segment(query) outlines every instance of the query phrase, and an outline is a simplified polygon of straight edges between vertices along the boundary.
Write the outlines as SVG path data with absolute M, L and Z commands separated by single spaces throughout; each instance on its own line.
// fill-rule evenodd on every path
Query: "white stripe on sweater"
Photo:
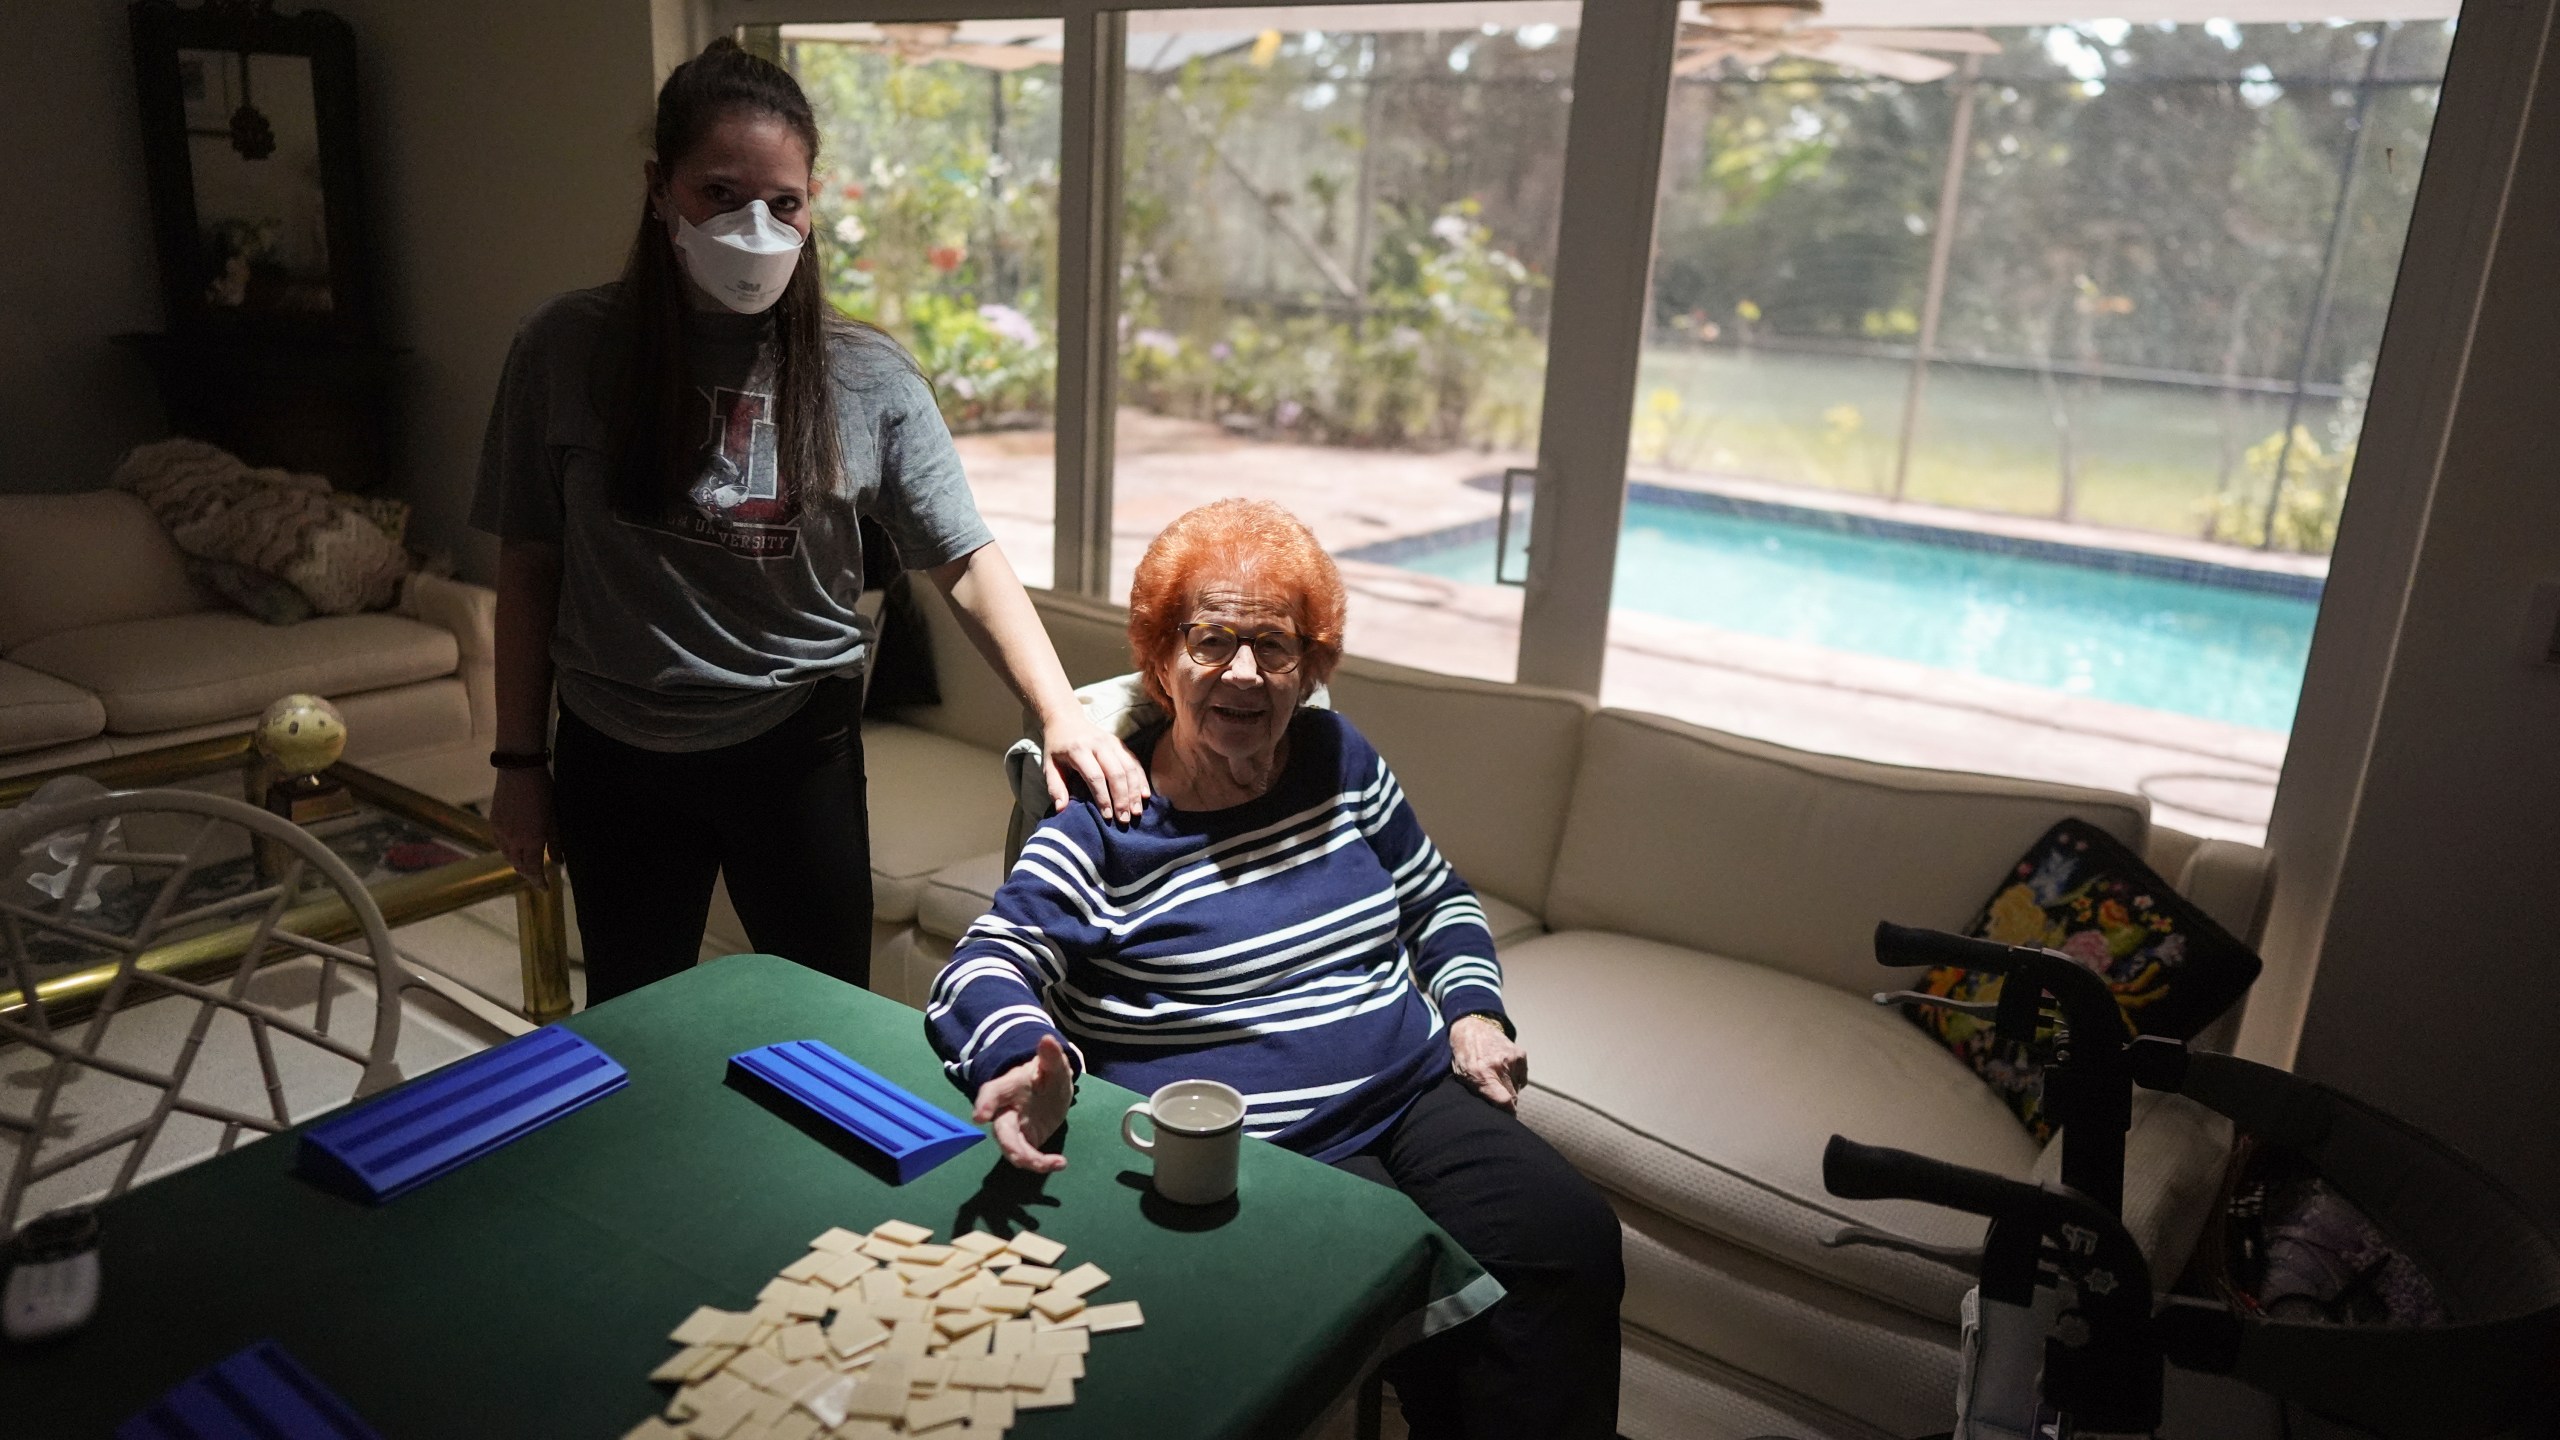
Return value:
M 1363 1076 L 1356 1079 L 1330 1084 L 1291 1090 L 1253 1093 L 1243 1096 L 1249 1108 L 1297 1100 L 1309 1100 L 1326 1098 L 1349 1091 L 1367 1083 L 1374 1076 Z
M 1085 1028 L 1101 1035 L 1141 1031 L 1170 1033 L 1197 1032 L 1200 1028 L 1253 1021 L 1392 991 L 1400 993 L 1411 984 L 1410 973 L 1400 956 L 1359 974 L 1311 984 L 1289 994 L 1212 1007 L 1195 1007 L 1180 1015 L 1124 1015 L 1113 1012 L 1119 1003 L 1081 994 L 1064 985 L 1053 988 L 1052 995 L 1063 1002 L 1061 1008 Z M 1360 1006 L 1343 1013 L 1360 1014 Z
M 1119 1033 L 1085 1028 L 1073 1015 L 1058 1016 L 1061 1028 L 1093 1040 L 1135 1047 L 1189 1047 L 1208 1042 L 1258 1037 L 1326 1026 L 1405 1001 L 1406 991 L 1400 986 L 1391 988 L 1357 1006 L 1331 1012 L 1289 1020 L 1264 1022 L 1215 1031 L 1184 1030 L 1177 1033 Z
M 1049 850 L 1073 850 L 1063 844 L 1047 847 L 1036 857 L 1027 847 L 1019 868 L 1046 881 L 1086 922 L 1109 934 L 1126 935 L 1192 900 L 1222 895 L 1303 865 L 1312 864 L 1341 849 L 1363 842 L 1355 829 L 1329 826 L 1318 844 L 1307 844 L 1251 870 L 1235 872 L 1212 868 L 1196 873 L 1186 872 L 1173 887 L 1153 894 L 1142 909 L 1125 909 L 1102 902 L 1090 888 L 1046 863 Z

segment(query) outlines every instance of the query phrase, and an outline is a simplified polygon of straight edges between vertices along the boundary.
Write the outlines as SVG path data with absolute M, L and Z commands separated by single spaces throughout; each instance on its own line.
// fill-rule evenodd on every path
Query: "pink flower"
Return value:
M 1018 345 L 1035 347 L 1041 343 L 1041 335 L 1035 323 L 1018 309 L 1003 304 L 986 304 L 979 307 L 978 314 L 988 325 L 992 332 Z
M 2061 948 L 2063 953 L 2093 973 L 2105 975 L 2111 967 L 2112 957 L 2107 938 L 2102 932 L 2093 929 L 2077 931 L 2069 935 Z

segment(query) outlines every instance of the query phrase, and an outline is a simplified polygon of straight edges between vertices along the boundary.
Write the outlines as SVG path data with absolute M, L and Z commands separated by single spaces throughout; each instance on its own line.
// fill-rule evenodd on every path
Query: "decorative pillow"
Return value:
M 281 579 L 236 563 L 188 556 L 185 563 L 189 577 L 205 589 L 265 623 L 278 626 L 291 625 L 312 618 L 315 613 L 308 599 L 296 588 Z
M 141 498 L 181 551 L 198 558 L 234 564 L 284 581 L 302 594 L 317 613 L 333 615 L 387 607 L 394 603 L 411 565 L 399 538 L 406 525 L 407 506 L 396 500 L 339 495 L 323 477 L 250 466 L 208 442 L 179 438 L 137 446 L 119 465 L 110 483 Z
M 1966 933 L 1976 937 L 2061 952 L 2109 981 L 2129 1032 L 2188 1040 L 2225 1012 L 2254 983 L 2263 963 L 2252 950 L 2159 878 L 2141 859 L 2105 831 L 2074 818 L 2057 823 L 2021 859 Z M 1906 1005 L 1906 1015 L 1964 1060 L 2001 1095 L 2041 1143 L 2054 1132 L 2042 1111 L 2042 1079 L 2037 1046 L 2000 1041 L 1991 1023 L 1936 1006 Z M 1944 967 L 1931 970 L 1916 988 L 1933 995 L 1976 1001 L 1997 1000 L 2002 977 Z M 2039 1045 L 2050 1037 L 2050 1024 L 2037 1035 Z

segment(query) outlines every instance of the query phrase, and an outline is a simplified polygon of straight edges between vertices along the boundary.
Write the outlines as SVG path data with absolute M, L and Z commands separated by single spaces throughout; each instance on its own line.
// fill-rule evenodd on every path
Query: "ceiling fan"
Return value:
M 2000 42 L 1975 32 L 1943 29 L 1827 28 L 1815 24 L 1822 12 L 1821 0 L 1697 0 L 1698 20 L 1682 20 L 1675 74 L 1686 76 L 1703 72 L 1729 58 L 1753 65 L 1765 64 L 1785 54 L 1819 61 L 1911 83 L 1929 83 L 1954 72 L 1955 64 L 1922 51 L 1991 56 L 2002 52 Z
M 959 22 L 879 22 L 867 25 L 842 27 L 858 34 L 841 40 L 852 48 L 891 55 L 907 63 L 947 61 L 998 71 L 1010 71 L 1063 63 L 1063 50 L 1032 43 L 976 43 L 959 39 Z

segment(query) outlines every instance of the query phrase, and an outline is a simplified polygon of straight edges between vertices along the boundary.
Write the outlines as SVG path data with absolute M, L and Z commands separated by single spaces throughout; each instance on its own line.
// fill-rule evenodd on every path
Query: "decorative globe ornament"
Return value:
M 268 810 L 301 824 L 353 811 L 355 800 L 343 785 L 318 774 L 340 758 L 348 736 L 343 714 L 327 699 L 311 694 L 291 694 L 277 700 L 265 710 L 253 733 L 255 746 L 264 759 L 267 776 L 260 799 Z
M 342 713 L 324 697 L 308 694 L 291 694 L 277 700 L 265 710 L 255 730 L 257 748 L 284 774 L 294 776 L 313 775 L 339 760 L 348 737 Z

